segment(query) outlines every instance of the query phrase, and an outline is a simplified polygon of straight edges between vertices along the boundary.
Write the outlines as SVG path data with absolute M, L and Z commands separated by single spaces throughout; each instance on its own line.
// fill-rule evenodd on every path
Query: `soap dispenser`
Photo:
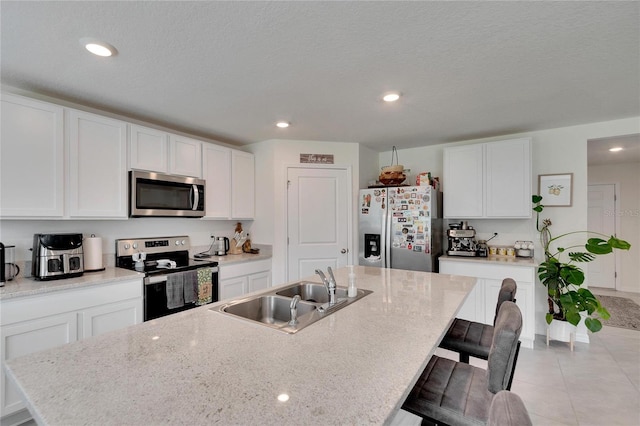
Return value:
M 356 275 L 354 271 L 354 267 L 353 265 L 349 265 L 350 271 L 348 275 L 348 288 L 347 295 L 349 298 L 356 297 L 357 295 L 356 279 Z

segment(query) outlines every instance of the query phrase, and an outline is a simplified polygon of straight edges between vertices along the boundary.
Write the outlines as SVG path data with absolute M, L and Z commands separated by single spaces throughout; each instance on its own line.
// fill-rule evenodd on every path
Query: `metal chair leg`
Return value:
M 520 348 L 521 343 L 519 340 L 516 347 L 516 350 L 512 367 L 512 369 L 509 381 L 507 387 L 505 389 L 510 391 L 513 380 L 514 375 Z

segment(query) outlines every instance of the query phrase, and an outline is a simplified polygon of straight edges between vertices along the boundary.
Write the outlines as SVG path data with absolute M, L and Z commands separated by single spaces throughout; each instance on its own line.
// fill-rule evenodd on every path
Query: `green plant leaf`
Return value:
M 540 205 L 535 207 L 534 206 L 533 210 L 539 213 L 543 211 L 543 206 Z
M 591 238 L 587 240 L 585 248 L 591 253 L 598 255 L 603 255 L 611 253 L 613 250 L 611 246 L 610 246 L 608 242 L 600 238 Z
M 553 319 L 553 315 L 551 313 L 547 313 L 545 317 L 547 324 L 551 324 L 551 323 Z
M 563 294 L 560 296 L 560 301 L 563 307 L 569 308 L 574 305 L 574 301 L 572 296 L 572 292 L 568 292 Z
M 568 322 L 575 326 L 577 326 L 581 319 L 581 317 L 579 313 L 577 312 L 567 312 L 566 314 L 566 318 Z
M 597 312 L 600 317 L 604 320 L 607 320 L 611 318 L 611 316 L 607 309 L 604 306 L 600 305 L 599 306 L 597 309 Z
M 585 325 L 590 331 L 594 333 L 600 331 L 602 328 L 602 324 L 598 319 L 592 318 L 586 318 L 585 321 Z
M 559 253 L 560 252 L 561 253 L 565 251 L 566 250 L 562 247 L 558 247 L 557 249 Z
M 619 239 L 613 236 L 611 236 L 608 241 L 608 244 L 612 247 L 618 249 L 625 250 L 629 250 L 631 246 L 627 241 Z
M 535 194 L 533 195 L 532 196 L 532 202 L 534 203 L 538 203 L 543 200 L 542 196 Z
M 583 271 L 576 267 L 572 265 L 568 265 L 564 264 L 560 269 L 560 277 L 565 281 L 570 284 L 574 285 L 579 286 L 584 283 L 584 275 Z
M 594 260 L 596 256 L 590 253 L 580 252 L 569 252 L 568 257 L 572 260 L 578 262 L 589 262 Z

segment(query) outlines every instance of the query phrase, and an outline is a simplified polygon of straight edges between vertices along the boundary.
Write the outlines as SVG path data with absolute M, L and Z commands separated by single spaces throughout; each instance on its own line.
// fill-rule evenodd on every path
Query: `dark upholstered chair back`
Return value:
M 493 398 L 490 408 L 487 426 L 532 426 L 532 421 L 523 402 L 519 396 L 509 391 L 499 391 Z
M 520 309 L 514 302 L 507 301 L 502 303 L 496 321 L 492 343 L 488 358 L 487 379 L 488 390 L 494 394 L 500 391 L 508 388 L 509 383 L 512 372 L 519 340 L 522 328 L 522 317 Z
M 495 325 L 497 318 L 499 310 L 503 302 L 508 301 L 515 302 L 515 298 L 517 289 L 517 285 L 515 281 L 511 278 L 504 278 L 502 283 L 498 297 L 493 324 Z

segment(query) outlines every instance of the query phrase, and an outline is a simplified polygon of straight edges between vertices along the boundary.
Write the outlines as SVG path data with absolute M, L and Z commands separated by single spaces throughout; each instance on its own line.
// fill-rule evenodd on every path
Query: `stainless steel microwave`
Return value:
M 205 213 L 205 181 L 197 178 L 166 175 L 158 173 L 132 170 L 130 174 L 130 217 L 145 217 L 149 216 L 164 217 L 203 217 Z

